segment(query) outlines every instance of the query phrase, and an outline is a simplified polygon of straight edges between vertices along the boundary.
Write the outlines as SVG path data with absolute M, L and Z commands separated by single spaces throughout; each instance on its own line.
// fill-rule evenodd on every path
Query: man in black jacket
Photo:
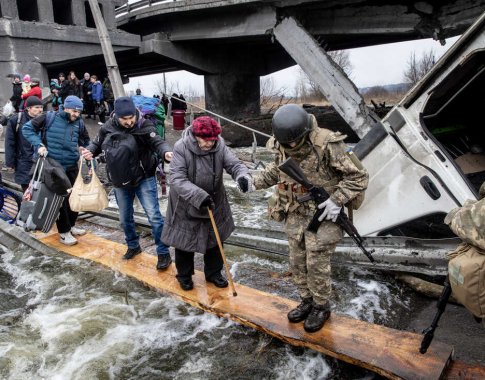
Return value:
M 113 184 L 115 194 L 119 209 L 120 222 L 124 231 L 128 249 L 123 258 L 130 259 L 141 252 L 138 235 L 135 228 L 133 202 L 136 195 L 140 201 L 147 215 L 155 242 L 158 258 L 157 269 L 162 270 L 167 268 L 171 263 L 168 247 L 161 240 L 164 223 L 159 207 L 155 172 L 158 162 L 158 157 L 166 161 L 171 161 L 172 157 L 171 147 L 158 135 L 152 122 L 141 116 L 130 97 L 117 98 L 114 104 L 114 114 L 100 129 L 97 136 L 87 148 L 82 150 L 82 154 L 85 159 L 91 160 L 103 151 L 105 155 L 108 174 Z

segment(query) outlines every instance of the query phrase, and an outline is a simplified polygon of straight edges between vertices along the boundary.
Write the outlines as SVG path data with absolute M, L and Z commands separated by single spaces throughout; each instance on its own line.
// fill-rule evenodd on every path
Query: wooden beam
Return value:
M 453 347 L 434 340 L 426 356 L 418 353 L 422 336 L 414 333 L 396 330 L 350 318 L 333 314 L 322 330 L 311 334 L 304 331 L 302 324 L 290 324 L 286 316 L 289 310 L 296 306 L 296 302 L 235 283 L 238 296 L 234 298 L 229 288 L 219 289 L 205 281 L 203 273 L 197 271 L 193 277 L 194 289 L 190 291 L 182 291 L 175 277 L 176 271 L 174 264 L 165 271 L 161 272 L 155 269 L 157 260 L 155 256 L 143 253 L 128 261 L 123 261 L 121 257 L 126 249 L 125 245 L 113 242 L 92 234 L 79 237 L 79 244 L 72 246 L 66 246 L 60 243 L 58 234 L 39 235 L 39 241 L 58 251 L 97 262 L 136 279 L 161 292 L 180 299 L 193 306 L 225 318 L 229 318 L 244 325 L 264 332 L 292 345 L 308 347 L 343 361 L 366 368 L 388 378 L 395 379 L 438 379 L 443 376 L 451 359 Z

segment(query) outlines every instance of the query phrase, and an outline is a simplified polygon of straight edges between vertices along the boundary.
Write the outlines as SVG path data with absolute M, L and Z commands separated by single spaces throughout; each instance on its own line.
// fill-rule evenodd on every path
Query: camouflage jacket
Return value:
M 463 206 L 458 208 L 452 209 L 447 215 L 444 222 L 449 225 L 453 232 L 459 236 L 464 241 L 482 250 L 485 250 L 485 183 L 481 185 L 480 194 L 481 199 L 477 201 L 467 200 Z
M 346 145 L 343 141 L 346 136 L 339 133 L 319 128 L 313 115 L 313 127 L 306 142 L 298 151 L 288 153 L 273 137 L 268 141 L 267 147 L 275 152 L 275 161 L 267 166 L 265 170 L 253 176 L 255 189 L 261 189 L 276 185 L 275 193 L 277 200 L 277 206 L 285 212 L 291 212 L 297 210 L 302 213 L 314 212 L 315 208 L 312 201 L 300 206 L 296 201 L 296 197 L 307 191 L 303 187 L 277 168 L 289 155 L 296 160 L 311 183 L 324 188 L 330 195 L 332 200 L 337 204 L 343 206 L 365 190 L 368 184 L 368 172 L 362 167 L 357 167 L 348 154 Z

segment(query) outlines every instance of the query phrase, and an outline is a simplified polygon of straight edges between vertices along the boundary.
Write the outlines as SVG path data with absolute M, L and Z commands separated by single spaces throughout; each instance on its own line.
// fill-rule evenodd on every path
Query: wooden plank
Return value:
M 446 380 L 481 380 L 485 379 L 485 367 L 481 366 L 472 366 L 466 363 L 459 361 L 452 361 L 452 362 L 447 371 L 446 376 Z
M 418 353 L 422 335 L 397 330 L 333 314 L 322 330 L 311 334 L 304 331 L 302 323 L 290 324 L 285 316 L 297 303 L 293 301 L 235 283 L 238 296 L 234 298 L 229 288 L 220 289 L 205 281 L 203 273 L 197 271 L 193 277 L 194 289 L 188 292 L 181 290 L 175 277 L 176 272 L 174 264 L 164 272 L 155 270 L 156 256 L 143 253 L 128 261 L 120 259 L 126 249 L 124 245 L 107 240 L 92 234 L 78 237 L 79 244 L 72 246 L 65 246 L 59 242 L 58 233 L 37 237 L 40 241 L 50 247 L 77 257 L 88 259 L 103 264 L 128 276 L 133 277 L 162 292 L 178 298 L 191 305 L 266 333 L 292 345 L 308 347 L 343 361 L 363 367 L 391 379 L 438 379 L 442 377 L 451 359 L 453 350 L 450 346 L 434 340 L 426 356 Z

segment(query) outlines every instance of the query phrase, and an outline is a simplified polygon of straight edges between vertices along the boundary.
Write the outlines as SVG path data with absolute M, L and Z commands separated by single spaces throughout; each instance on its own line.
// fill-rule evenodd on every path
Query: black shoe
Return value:
M 301 321 L 305 320 L 310 313 L 312 309 L 312 298 L 304 298 L 300 304 L 295 308 L 290 311 L 287 315 L 289 321 L 293 323 L 301 322 Z
M 310 332 L 315 332 L 321 329 L 330 316 L 331 313 L 329 301 L 323 305 L 319 305 L 313 304 L 313 308 L 305 321 L 304 326 L 305 331 Z
M 127 252 L 124 254 L 123 259 L 126 260 L 132 259 L 135 256 L 142 252 L 141 247 L 139 246 L 135 248 L 128 248 Z
M 158 261 L 156 266 L 157 270 L 163 270 L 168 268 L 172 262 L 171 258 L 169 254 L 160 254 L 162 255 L 158 255 Z
M 222 276 L 223 275 L 219 273 L 214 275 L 210 278 L 206 279 L 207 282 L 209 282 L 213 283 L 216 287 L 221 288 L 226 288 L 228 285 L 228 281 Z
M 192 277 L 185 277 L 181 278 L 177 277 L 177 279 L 182 289 L 186 291 L 194 289 L 193 288 L 193 282 L 191 278 Z

